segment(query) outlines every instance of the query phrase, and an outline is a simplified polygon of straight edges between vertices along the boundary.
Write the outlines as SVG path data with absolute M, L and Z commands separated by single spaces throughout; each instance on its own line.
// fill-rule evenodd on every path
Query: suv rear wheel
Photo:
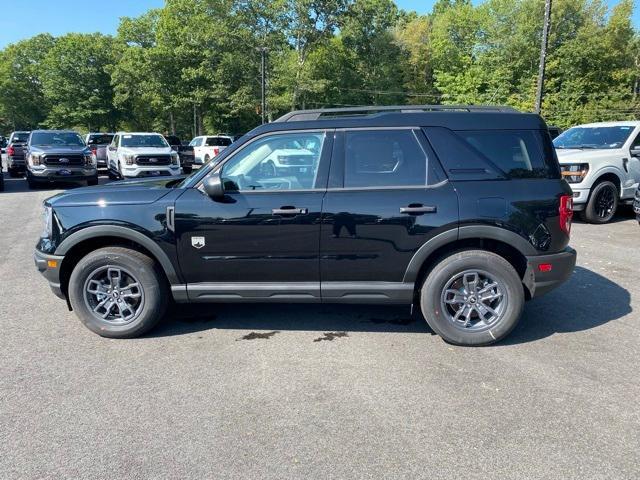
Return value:
M 595 186 L 591 192 L 590 197 L 584 211 L 581 212 L 581 218 L 588 223 L 597 224 L 602 224 L 611 221 L 615 215 L 618 205 L 618 190 L 615 184 L 609 181 L 602 181 Z
M 502 257 L 490 252 L 481 250 L 469 250 L 452 254 L 440 260 L 428 275 L 423 283 L 420 295 L 421 310 L 429 326 L 447 342 L 458 345 L 471 346 L 489 345 L 502 339 L 516 326 L 522 311 L 524 302 L 524 292 L 520 277 L 511 264 Z
M 137 251 L 120 247 L 108 247 L 93 251 L 80 260 L 72 272 L 68 289 L 70 302 L 75 312 L 87 328 L 102 336 L 112 338 L 131 338 L 144 334 L 155 326 L 162 317 L 166 309 L 168 295 L 162 272 L 151 258 Z

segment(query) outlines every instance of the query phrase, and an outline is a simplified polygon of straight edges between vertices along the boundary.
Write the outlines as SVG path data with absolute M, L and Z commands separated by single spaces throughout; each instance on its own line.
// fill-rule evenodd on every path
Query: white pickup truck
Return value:
M 226 135 L 215 135 L 213 136 L 200 136 L 193 138 L 189 145 L 193 146 L 194 154 L 194 167 L 197 168 L 214 158 L 223 150 L 232 144 L 233 138 Z
M 129 178 L 155 176 L 175 176 L 181 173 L 179 157 L 163 136 L 157 133 L 135 133 L 117 132 L 107 149 L 109 176 L 113 178 Z
M 635 191 L 640 182 L 640 121 L 621 121 L 617 122 L 595 123 L 576 126 L 564 132 L 553 141 L 564 177 L 572 188 L 574 210 L 578 212 L 584 220 L 590 223 L 607 223 L 613 218 L 620 203 L 632 203 Z

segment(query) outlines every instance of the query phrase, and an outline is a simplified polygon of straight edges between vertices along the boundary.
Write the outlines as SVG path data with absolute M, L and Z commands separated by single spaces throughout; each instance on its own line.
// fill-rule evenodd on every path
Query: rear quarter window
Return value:
M 424 129 L 449 178 L 453 180 L 485 180 L 501 178 L 519 179 L 548 178 L 560 178 L 559 169 L 548 132 L 533 130 L 476 130 L 454 131 L 440 127 L 434 127 Z

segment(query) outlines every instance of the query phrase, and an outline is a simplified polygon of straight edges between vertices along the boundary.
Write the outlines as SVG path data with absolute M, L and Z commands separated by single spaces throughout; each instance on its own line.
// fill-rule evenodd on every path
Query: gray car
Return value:
M 58 181 L 73 182 L 82 182 L 86 181 L 88 185 L 97 185 L 98 181 L 97 167 L 95 158 L 78 133 L 67 130 L 37 130 L 32 132 L 25 147 L 26 175 L 29 188 L 34 188 L 43 183 L 50 183 Z

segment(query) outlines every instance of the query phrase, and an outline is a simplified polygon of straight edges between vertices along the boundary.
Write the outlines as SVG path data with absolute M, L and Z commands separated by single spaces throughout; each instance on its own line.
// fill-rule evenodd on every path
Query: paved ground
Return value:
M 174 313 L 149 337 L 125 341 L 103 339 L 88 332 L 51 292 L 33 266 L 31 255 L 40 227 L 40 202 L 53 191 L 27 191 L 23 180 L 7 180 L 7 191 L 0 196 L 0 478 L 235 478 L 546 478 L 638 478 L 640 470 L 640 340 L 637 311 L 640 307 L 638 273 L 640 228 L 628 211 L 608 226 L 574 225 L 573 244 L 579 251 L 579 265 L 571 281 L 557 291 L 528 304 L 520 325 L 505 343 L 486 348 L 458 348 L 447 345 L 401 308 L 302 306 L 211 306 Z

